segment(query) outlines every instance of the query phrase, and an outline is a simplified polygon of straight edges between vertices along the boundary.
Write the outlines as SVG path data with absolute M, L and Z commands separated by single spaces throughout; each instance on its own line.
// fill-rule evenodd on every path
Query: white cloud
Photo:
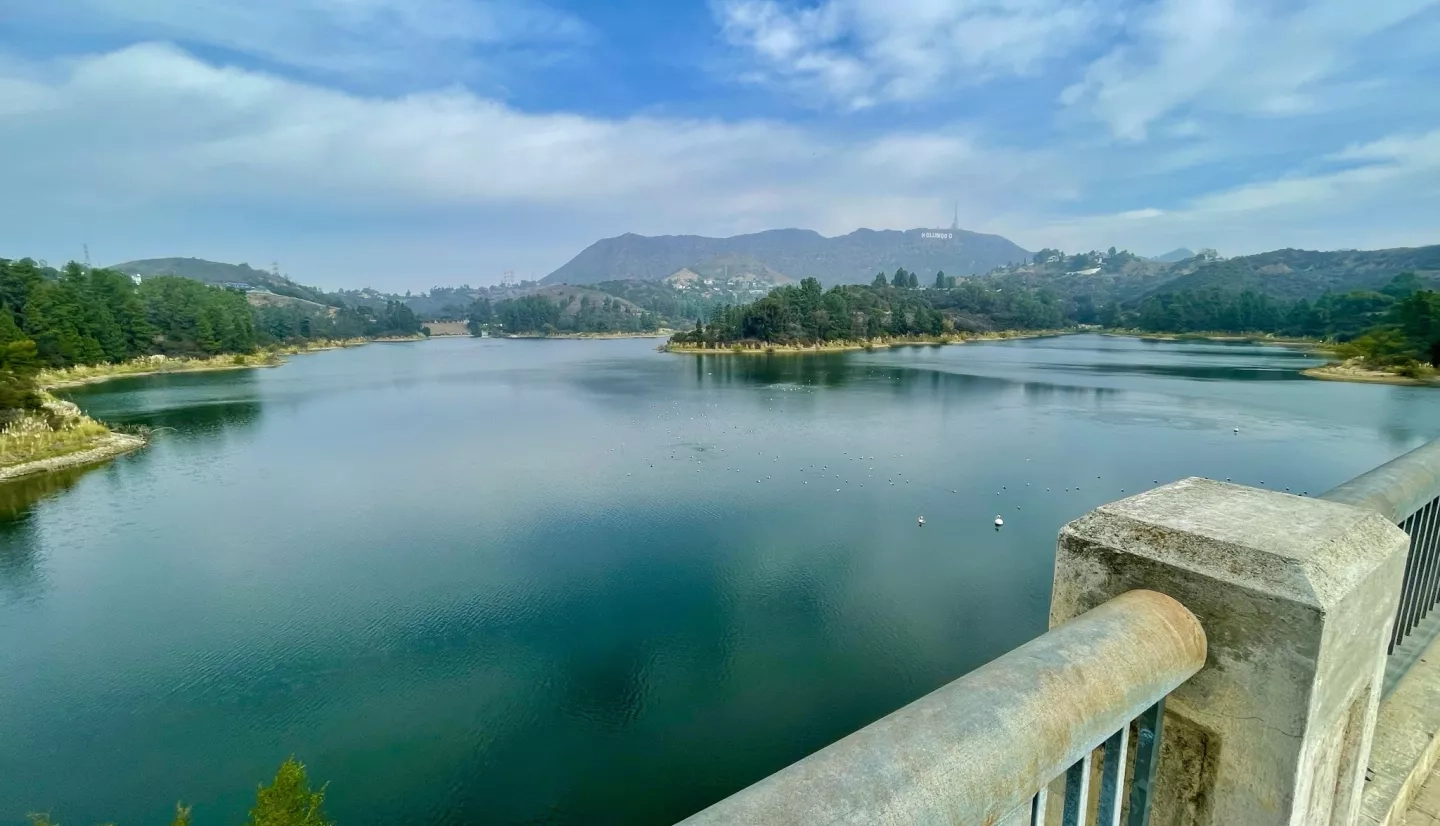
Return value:
M 1114 238 L 1141 249 L 1159 250 L 1167 245 L 1215 246 L 1235 254 L 1256 252 L 1281 246 L 1303 246 L 1315 248 L 1409 246 L 1440 243 L 1433 215 L 1440 209 L 1440 128 L 1424 133 L 1394 136 L 1346 148 L 1329 156 L 1329 160 L 1349 164 L 1345 169 L 1305 175 L 1282 175 L 1202 194 L 1173 209 L 1146 208 L 1049 222 L 1044 231 L 1057 240 L 1078 247 L 1101 246 L 1100 239 Z
M 507 267 L 543 274 L 598 237 L 626 232 L 728 234 L 795 225 L 835 235 L 857 229 L 948 225 L 953 198 L 960 198 L 962 227 L 1003 234 L 1026 247 L 1163 249 L 1214 246 L 1230 254 L 1285 246 L 1362 247 L 1439 241 L 1432 226 L 1440 184 L 1440 131 L 1401 132 L 1277 164 L 1240 185 L 1208 181 L 1206 169 L 1183 169 L 1165 152 L 1099 143 L 1030 151 L 996 145 L 963 123 L 928 129 L 897 128 L 868 137 L 771 121 L 640 116 L 613 118 L 527 111 L 457 88 L 394 97 L 344 92 L 267 73 L 204 62 L 173 46 L 149 44 L 82 58 L 29 65 L 0 62 L 0 156 L 24 160 L 0 168 L 0 188 L 27 196 L 0 201 L 0 255 L 76 256 L 83 241 L 106 250 L 105 260 L 183 254 L 241 260 L 302 262 L 297 275 L 333 285 L 367 279 L 377 266 L 392 280 L 418 260 L 435 265 L 401 288 L 475 279 L 474 269 L 451 269 L 466 260 L 493 274 Z
M 49 0 L 17 5 L 16 20 L 54 28 L 57 32 L 119 35 L 131 40 L 168 40 L 192 46 L 218 47 L 279 65 L 335 75 L 431 78 L 462 76 L 484 56 L 498 50 L 547 50 L 567 47 L 588 39 L 590 30 L 580 19 L 540 3 L 519 0 L 203 0 Z
M 995 229 L 994 216 L 1044 180 L 1061 184 L 1069 178 L 1049 154 L 987 148 L 959 128 L 860 140 L 771 121 L 635 117 L 610 119 L 563 113 L 528 113 L 459 88 L 387 98 L 343 92 L 256 71 L 208 64 L 170 45 L 145 44 L 102 55 L 29 67 L 0 66 L 0 88 L 12 91 L 0 113 L 0 153 L 27 161 L 6 168 L 2 185 L 36 194 L 24 204 L 0 202 L 0 236 L 7 210 L 24 209 L 25 219 L 65 226 L 83 210 L 112 209 L 131 216 L 189 205 L 191 216 L 238 204 L 262 210 L 268 205 L 373 221 L 478 210 L 547 212 L 572 227 L 579 221 L 602 232 L 741 232 L 794 224 L 839 234 L 862 224 L 883 227 L 948 224 L 951 200 L 958 195 L 967 226 Z M 550 267 L 579 248 L 560 247 Z
M 1155 122 L 1191 110 L 1212 113 L 1269 116 L 1295 115 L 1338 104 L 1343 86 L 1357 84 L 1355 63 L 1360 53 L 1384 47 L 1370 39 L 1402 22 L 1438 5 L 1435 0 L 1377 0 L 1361 4 L 1348 0 L 1318 0 L 1305 4 L 1227 0 L 1161 0 L 1130 9 L 1120 43 L 1090 65 L 1080 80 L 1061 94 L 1061 103 L 1079 108 L 1106 123 L 1114 135 L 1132 141 L 1146 138 Z M 1187 129 L 1187 118 L 1171 129 Z
M 979 83 L 1000 76 L 1032 74 L 1046 63 L 1085 43 L 1107 17 L 1106 0 L 821 0 L 817 4 L 799 6 L 774 0 L 718 0 L 715 7 L 725 38 L 751 57 L 759 67 L 745 74 L 748 79 L 778 83 L 854 110 L 884 102 L 921 100 L 953 88 Z

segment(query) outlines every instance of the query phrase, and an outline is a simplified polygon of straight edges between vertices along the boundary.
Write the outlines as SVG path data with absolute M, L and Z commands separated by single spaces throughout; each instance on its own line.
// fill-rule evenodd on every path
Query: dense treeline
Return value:
M 256 322 L 262 334 L 263 343 L 316 339 L 374 338 L 392 336 L 412 336 L 421 332 L 421 323 L 413 311 L 404 303 L 391 300 L 378 308 L 365 305 L 335 308 L 320 312 L 305 307 L 289 306 L 267 306 L 255 308 Z
M 1401 273 L 1379 291 L 1354 291 L 1342 294 L 1326 293 L 1313 302 L 1303 299 L 1293 302 L 1280 301 L 1248 289 L 1235 295 L 1218 290 L 1162 293 L 1144 299 L 1127 320 L 1136 328 L 1157 332 L 1199 332 L 1264 333 L 1347 342 L 1346 354 L 1360 356 L 1377 366 L 1396 366 L 1415 361 L 1440 366 L 1440 292 L 1421 288 L 1421 283 L 1413 273 Z M 1117 313 L 1112 308 L 1107 314 L 1113 318 Z
M 674 335 L 674 342 L 714 346 L 753 341 L 786 345 L 845 340 L 861 340 L 885 337 L 926 335 L 936 336 L 955 329 L 952 323 L 916 290 L 882 286 L 838 285 L 825 292 L 816 279 L 806 278 L 798 285 L 786 285 L 749 305 L 720 307 L 713 312 L 708 323 L 698 325 L 694 331 Z M 908 277 L 896 276 L 899 281 L 908 284 Z
M 242 293 L 217 288 L 179 277 L 154 277 L 137 286 L 129 276 L 108 269 L 87 270 L 73 263 L 56 274 L 27 260 L 8 262 L 0 260 L 0 301 L 10 318 L 0 322 L 8 333 L 14 327 L 35 343 L 39 364 L 56 367 L 122 361 L 146 355 L 212 355 L 253 350 L 257 345 L 254 317 Z
M 1440 292 L 1427 290 L 1413 273 L 1401 273 L 1380 291 L 1356 291 L 1288 302 L 1251 290 L 1229 293 L 1217 289 L 1191 292 L 1160 292 L 1128 306 L 1112 301 L 1102 304 L 1086 294 L 1063 299 L 1047 289 L 1017 287 L 1013 281 L 969 280 L 958 283 L 938 272 L 933 285 L 920 289 L 916 276 L 901 268 L 890 278 L 881 272 L 869 286 L 843 285 L 824 291 L 814 279 L 777 289 L 751 305 L 719 307 L 692 332 L 677 334 L 673 340 L 681 345 L 728 346 L 743 342 L 788 345 L 907 336 L 938 336 L 954 332 L 1053 329 L 1079 325 L 1135 328 L 1153 332 L 1261 334 L 1324 339 L 1348 344 L 1344 351 L 1380 367 L 1429 362 L 1440 367 Z M 1074 262 L 1076 266 L 1096 263 L 1084 258 Z M 1119 256 L 1112 250 L 1106 261 Z
M 566 295 L 557 299 L 547 295 L 537 294 L 495 302 L 482 298 L 473 302 L 468 312 L 467 323 L 473 335 L 486 331 L 492 334 L 545 335 L 576 333 L 628 333 L 653 332 L 659 328 L 657 316 L 651 312 L 641 310 L 620 299 L 608 296 L 602 298 L 589 295 Z
M 116 363 L 147 356 L 196 357 L 249 353 L 262 346 L 321 338 L 375 337 L 419 334 L 421 325 L 409 308 L 398 302 L 389 302 L 383 309 L 330 307 L 307 302 L 284 306 L 251 307 L 244 292 L 213 286 L 177 276 L 152 276 L 137 284 L 129 275 L 109 269 L 87 269 L 73 262 L 58 271 L 25 259 L 17 261 L 0 260 L 0 410 L 33 409 L 40 404 L 33 380 L 40 368 Z

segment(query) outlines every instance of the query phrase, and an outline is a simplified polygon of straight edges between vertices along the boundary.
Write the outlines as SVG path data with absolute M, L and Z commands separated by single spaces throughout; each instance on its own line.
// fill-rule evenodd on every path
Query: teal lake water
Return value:
M 982 664 L 1044 630 L 1055 536 L 1062 524 L 1105 502 L 1192 474 L 1315 494 L 1440 434 L 1440 390 L 1310 381 L 1297 372 L 1315 360 L 1291 349 L 1073 336 L 1051 339 L 812 356 L 742 357 L 661 355 L 652 340 L 553 341 L 440 340 L 310 354 L 277 369 L 115 381 L 70 394 L 96 417 L 158 428 L 153 446 L 95 469 L 0 487 L 0 824 L 24 824 L 26 811 L 49 811 L 66 826 L 168 824 L 176 799 L 194 803 L 197 826 L 241 823 L 258 784 L 293 752 L 329 787 L 328 810 L 339 824 L 668 824 Z

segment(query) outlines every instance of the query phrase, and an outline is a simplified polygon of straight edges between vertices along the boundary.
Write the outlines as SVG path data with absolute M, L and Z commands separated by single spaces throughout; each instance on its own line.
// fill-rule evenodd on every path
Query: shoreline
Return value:
M 1163 341 L 1203 341 L 1252 344 L 1307 349 L 1314 351 L 1331 351 L 1335 346 L 1331 343 L 1317 339 L 1274 337 L 1254 335 L 1215 333 L 1153 333 L 1135 330 L 1093 330 L 1096 334 L 1113 337 L 1137 338 L 1142 340 Z
M 286 357 L 326 351 L 352 348 L 374 343 L 399 343 L 428 340 L 425 336 L 360 339 L 319 340 L 307 346 L 283 345 L 250 354 L 234 354 L 203 358 L 180 358 L 149 361 L 150 356 L 123 363 L 42 370 L 37 378 L 38 389 L 48 391 L 69 389 L 124 378 L 136 378 L 176 373 L 191 373 L 279 367 L 286 363 Z
M 660 338 L 673 335 L 674 330 L 663 330 L 652 332 L 626 333 L 557 333 L 553 334 L 533 333 L 526 333 L 506 334 L 486 336 L 487 338 L 506 339 L 541 340 L 547 339 L 566 340 L 596 340 L 650 338 Z
M 701 355 L 801 355 L 914 346 L 950 346 L 978 342 L 1015 340 L 1054 337 L 1075 334 L 1075 330 L 1048 330 L 1044 331 L 1021 331 L 967 335 L 959 334 L 919 337 L 897 337 L 864 341 L 844 340 L 810 345 L 738 344 L 725 347 L 706 347 L 667 343 L 659 348 L 662 352 Z
M 170 366 L 156 365 L 155 369 L 107 372 L 100 372 L 77 378 L 67 378 L 55 375 L 64 371 L 42 371 L 38 381 L 39 389 L 46 391 L 64 390 L 126 378 L 136 378 L 168 374 L 211 372 L 272 367 L 278 367 L 286 362 L 277 354 L 272 354 L 271 358 L 260 362 L 203 364 L 191 363 L 186 365 Z
M 97 436 L 92 443 L 78 450 L 56 456 L 0 467 L 0 483 L 54 471 L 101 463 L 115 457 L 146 446 L 147 440 L 138 436 L 111 431 L 103 435 Z
M 1422 379 L 1405 376 L 1390 371 L 1369 369 L 1348 365 L 1344 361 L 1301 370 L 1302 375 L 1318 380 L 1420 387 L 1440 387 L 1440 378 Z

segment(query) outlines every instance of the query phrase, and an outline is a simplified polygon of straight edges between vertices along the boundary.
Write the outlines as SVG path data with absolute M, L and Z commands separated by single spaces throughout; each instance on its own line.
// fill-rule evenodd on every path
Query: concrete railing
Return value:
M 859 731 L 683 821 L 686 826 L 794 826 L 816 824 L 1045 824 L 1049 808 L 1071 825 L 1093 812 L 1106 824 L 1117 823 L 1124 801 L 1130 725 L 1139 718 L 1140 742 L 1134 762 L 1130 809 L 1144 810 L 1153 773 L 1160 704 L 1170 692 L 1201 668 L 1206 658 L 1206 637 L 1195 617 L 1173 598 L 1139 589 L 1118 596 Z M 1091 801 L 1092 753 L 1101 748 L 1100 799 Z M 1064 803 L 1047 808 L 1047 786 L 1064 774 Z
M 1431 444 L 1319 499 L 1190 478 L 1102 507 L 1063 527 L 1057 544 L 1049 633 L 684 821 L 689 826 L 836 824 L 970 824 L 1148 826 L 1349 826 L 1357 822 L 1398 605 L 1423 604 L 1427 584 L 1440 589 L 1436 473 L 1440 448 Z M 1137 747 L 1128 754 L 1133 720 Z M 1053 792 L 1064 804 L 1046 806 Z
M 1411 538 L 1402 587 L 1397 603 L 1394 626 L 1387 650 L 1392 654 L 1408 641 L 1411 650 L 1420 651 L 1440 633 L 1440 621 L 1422 625 L 1440 600 L 1440 439 L 1418 448 L 1324 494 L 1321 498 L 1375 511 L 1399 527 Z M 1393 688 L 1413 660 L 1406 651 L 1391 660 L 1387 668 L 1386 689 Z

